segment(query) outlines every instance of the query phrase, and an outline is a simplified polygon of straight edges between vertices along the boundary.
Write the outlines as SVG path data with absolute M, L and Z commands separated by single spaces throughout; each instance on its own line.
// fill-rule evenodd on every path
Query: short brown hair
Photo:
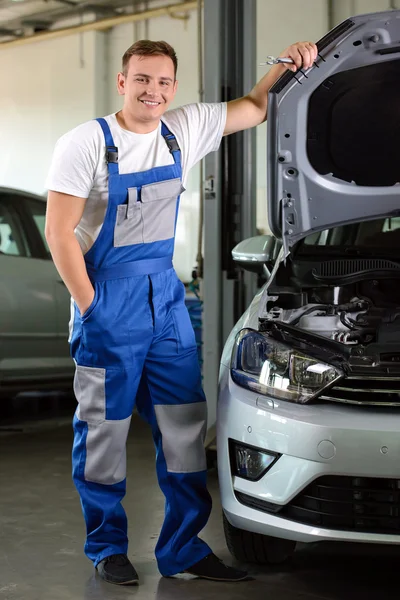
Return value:
M 178 61 L 175 51 L 171 45 L 164 41 L 139 40 L 129 47 L 124 54 L 122 60 L 122 71 L 126 76 L 129 61 L 132 55 L 145 56 L 149 56 L 164 55 L 170 57 L 174 65 L 175 78 L 177 73 Z

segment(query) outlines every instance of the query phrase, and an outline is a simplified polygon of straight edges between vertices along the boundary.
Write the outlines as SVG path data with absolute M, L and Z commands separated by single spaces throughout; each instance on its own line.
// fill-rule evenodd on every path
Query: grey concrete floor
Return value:
M 398 575 L 400 564 L 400 548 L 342 545 L 317 545 L 300 548 L 291 564 L 284 567 L 267 567 L 247 566 L 254 580 L 237 584 L 215 583 L 198 580 L 186 581 L 161 578 L 157 570 L 153 551 L 163 516 L 163 498 L 157 486 L 154 467 L 154 451 L 148 428 L 135 416 L 128 444 L 128 489 L 125 503 L 130 525 L 130 557 L 139 572 L 142 584 L 137 588 L 118 588 L 97 579 L 90 562 L 83 556 L 84 528 L 78 498 L 70 477 L 70 449 L 72 438 L 71 427 L 54 420 L 34 429 L 11 434 L 0 428 L 0 600 L 109 600 L 133 597 L 137 600 L 200 600 L 218 597 L 222 600 L 267 600 L 310 600 L 314 599 L 339 600 L 385 600 L 399 595 Z M 213 548 L 216 554 L 231 564 L 235 564 L 226 548 L 222 530 L 217 475 L 211 470 L 208 484 L 215 500 L 212 517 L 202 536 Z

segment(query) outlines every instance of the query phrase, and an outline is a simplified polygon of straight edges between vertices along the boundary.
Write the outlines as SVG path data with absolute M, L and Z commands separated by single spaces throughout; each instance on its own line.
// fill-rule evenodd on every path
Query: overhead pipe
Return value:
M 198 0 L 193 0 L 169 5 L 163 7 L 155 8 L 135 13 L 128 14 L 102 19 L 88 23 L 44 32 L 10 41 L 0 43 L 0 49 L 19 46 L 42 41 L 49 40 L 90 31 L 100 31 L 109 29 L 125 23 L 136 22 L 163 16 L 174 16 L 179 12 L 193 10 L 198 8 Z

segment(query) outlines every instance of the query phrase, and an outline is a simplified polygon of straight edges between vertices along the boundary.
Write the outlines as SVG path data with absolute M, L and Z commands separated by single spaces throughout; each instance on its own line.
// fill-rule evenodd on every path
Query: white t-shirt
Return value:
M 87 199 L 81 220 L 76 229 L 75 233 L 83 252 L 87 252 L 93 244 L 99 233 L 104 220 L 108 199 L 108 172 L 105 157 L 105 139 L 98 121 L 92 120 L 75 128 L 61 137 L 56 144 L 49 173 L 46 182 L 46 189 Z M 166 112 L 162 119 L 170 130 L 175 135 L 181 150 L 182 178 L 184 187 L 190 169 L 210 152 L 218 150 L 226 123 L 227 103 L 202 103 L 188 105 Z M 161 133 L 161 122 L 157 129 L 147 134 L 139 134 L 121 128 L 114 113 L 105 117 L 118 150 L 118 162 L 120 174 L 134 173 L 165 165 L 173 164 L 174 160 Z

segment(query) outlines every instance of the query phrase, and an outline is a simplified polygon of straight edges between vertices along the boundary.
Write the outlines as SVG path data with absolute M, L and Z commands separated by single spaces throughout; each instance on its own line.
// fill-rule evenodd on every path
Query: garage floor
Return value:
M 125 503 L 130 523 L 130 556 L 141 577 L 141 586 L 137 588 L 120 588 L 106 584 L 96 577 L 90 563 L 82 554 L 84 531 L 78 498 L 70 478 L 71 425 L 53 419 L 32 430 L 10 432 L 0 427 L 0 600 L 103 600 L 125 598 L 167 600 L 237 599 L 266 600 L 350 599 L 357 600 L 398 597 L 399 589 L 400 548 L 394 548 L 341 545 L 301 548 L 290 566 L 279 568 L 249 567 L 253 581 L 238 584 L 214 583 L 197 580 L 188 581 L 164 579 L 159 576 L 153 554 L 153 550 L 163 517 L 163 500 L 155 479 L 153 446 L 148 428 L 135 416 L 128 446 L 128 493 Z M 216 472 L 210 472 L 210 487 L 215 500 L 212 518 L 203 536 L 220 557 L 233 562 L 225 546 L 221 524 Z

